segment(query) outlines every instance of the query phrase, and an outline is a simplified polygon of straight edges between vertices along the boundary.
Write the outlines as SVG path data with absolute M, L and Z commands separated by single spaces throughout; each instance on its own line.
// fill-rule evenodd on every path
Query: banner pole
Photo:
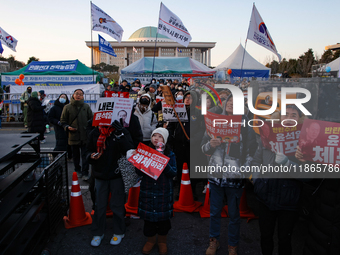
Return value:
M 242 59 L 241 68 L 241 78 L 240 76 L 241 81 L 240 82 L 242 81 L 242 76 L 243 66 L 245 53 L 247 44 L 247 40 L 249 33 L 250 26 L 252 15 L 251 16 L 249 23 L 247 35 L 245 42 L 245 45 Z M 253 8 L 254 10 L 255 3 L 253 3 Z M 253 14 L 253 9 L 252 12 Z
M 91 21 L 91 66 L 93 78 L 93 84 L 97 83 L 96 82 L 94 76 L 93 61 L 93 43 L 92 32 L 93 34 L 92 29 L 93 29 L 92 18 L 92 1 L 90 1 Z
M 152 76 L 151 81 L 152 81 L 154 74 L 154 66 L 155 62 L 156 48 L 158 35 L 158 31 L 157 29 L 156 36 L 155 45 L 154 52 L 153 63 L 152 72 Z

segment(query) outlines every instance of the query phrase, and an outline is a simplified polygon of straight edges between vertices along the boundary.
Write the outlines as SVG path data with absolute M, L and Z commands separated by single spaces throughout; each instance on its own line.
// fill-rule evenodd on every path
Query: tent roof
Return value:
M 101 77 L 103 74 L 99 72 L 93 70 L 82 63 L 78 60 L 75 60 L 78 62 L 77 67 L 75 71 L 56 71 L 36 72 L 26 72 L 26 68 L 27 69 L 29 65 L 26 65 L 26 66 L 22 68 L 12 72 L 2 73 L 2 75 L 18 75 L 22 74 L 27 75 L 92 75 L 93 73 Z M 60 63 L 60 61 L 50 61 L 50 63 L 57 62 L 55 63 Z M 32 61 L 33 64 L 38 61 Z
M 209 68 L 203 64 L 191 58 L 187 57 L 156 57 L 154 65 L 154 74 L 173 73 L 179 73 L 183 74 L 184 73 L 188 74 L 195 73 L 215 73 L 215 71 Z M 132 73 L 152 73 L 153 65 L 153 57 L 144 57 L 130 65 L 121 70 L 121 74 Z
M 268 68 L 256 60 L 246 51 L 245 51 L 244 47 L 240 44 L 232 54 L 224 61 L 219 65 L 212 70 L 218 71 L 216 70 L 237 69 L 241 69 L 243 55 L 244 53 L 244 58 L 242 70 L 270 70 L 270 68 Z
M 328 66 L 331 68 L 331 71 L 339 71 L 340 63 L 340 57 L 327 64 L 325 65 Z

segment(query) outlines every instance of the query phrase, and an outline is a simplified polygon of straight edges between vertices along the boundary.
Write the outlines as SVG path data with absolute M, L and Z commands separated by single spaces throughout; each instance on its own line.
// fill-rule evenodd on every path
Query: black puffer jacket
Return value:
M 28 130 L 29 133 L 40 133 L 44 132 L 45 128 L 44 112 L 43 114 L 43 112 L 45 107 L 41 105 L 41 104 L 40 100 L 36 97 L 32 97 L 32 95 L 28 100 L 27 102 L 28 106 L 27 110 Z
M 116 173 L 115 171 L 118 167 L 118 159 L 123 156 L 125 157 L 128 150 L 135 148 L 130 134 L 124 127 L 123 129 L 124 135 L 118 138 L 112 132 L 110 136 L 106 138 L 106 148 L 101 156 L 98 160 L 91 159 L 91 154 L 97 151 L 97 141 L 100 134 L 98 127 L 96 127 L 90 132 L 87 147 L 88 151 L 88 155 L 87 155 L 89 162 L 92 166 L 92 171 L 93 177 L 98 179 L 105 180 L 109 180 L 121 177 L 121 173 Z
M 48 117 L 49 122 L 53 124 L 54 126 L 55 135 L 56 141 L 56 145 L 54 149 L 56 151 L 65 151 L 67 150 L 68 140 L 67 134 L 65 130 L 63 128 L 60 122 L 60 118 L 62 113 L 63 107 L 66 105 L 61 103 L 60 104 L 59 99 L 55 101 L 55 102 L 53 107 L 51 108 L 49 112 Z M 69 103 L 68 98 L 66 104 Z
M 254 191 L 259 201 L 263 203 L 271 210 L 286 210 L 293 211 L 298 210 L 302 189 L 302 182 L 296 179 L 287 179 L 259 178 L 255 180 L 254 187 Z M 252 165 L 255 166 L 260 166 L 261 164 L 264 166 L 272 165 L 273 166 L 278 164 L 275 161 L 275 153 L 263 147 L 262 143 L 260 143 L 256 152 L 253 158 Z M 296 163 L 290 162 L 294 165 Z
M 304 255 L 339 255 L 340 253 L 340 179 L 325 179 L 319 188 L 315 195 L 316 196 L 315 207 L 310 219 L 308 234 L 305 242 Z

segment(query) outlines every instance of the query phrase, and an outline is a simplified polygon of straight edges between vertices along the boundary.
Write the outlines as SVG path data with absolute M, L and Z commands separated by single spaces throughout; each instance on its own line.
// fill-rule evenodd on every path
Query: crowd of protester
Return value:
M 196 165 L 208 165 L 235 166 L 238 170 L 241 166 L 276 165 L 298 165 L 314 163 L 306 162 L 299 147 L 294 157 L 289 158 L 283 154 L 273 152 L 262 146 L 261 140 L 250 127 L 241 127 L 241 139 L 235 143 L 224 142 L 207 134 L 203 117 L 200 111 L 200 100 L 203 93 L 195 83 L 189 84 L 185 78 L 180 82 L 176 80 L 153 79 L 150 84 L 143 85 L 138 78 L 131 85 L 124 79 L 121 84 L 107 85 L 105 91 L 122 92 L 137 92 L 138 96 L 133 108 L 129 127 L 122 120 L 113 122 L 111 126 L 91 127 L 93 114 L 90 108 L 84 101 L 84 92 L 78 88 L 69 100 L 66 94 L 60 95 L 48 115 L 49 122 L 54 125 L 56 140 L 55 150 L 72 151 L 75 172 L 86 181 L 90 178 L 94 182 L 92 190 L 95 212 L 92 225 L 92 246 L 99 246 L 104 236 L 106 219 L 105 212 L 108 204 L 113 212 L 113 235 L 109 244 L 118 245 L 125 236 L 126 227 L 124 221 L 124 204 L 126 200 L 121 173 L 115 171 L 118 167 L 118 160 L 122 157 L 131 157 L 140 142 L 154 149 L 159 142 L 164 144 L 163 153 L 171 159 L 157 181 L 137 170 L 142 177 L 138 211 L 140 218 L 144 220 L 143 232 L 147 240 L 142 250 L 143 254 L 149 254 L 157 243 L 159 248 L 159 254 L 167 254 L 167 235 L 171 228 L 171 218 L 173 214 L 173 202 L 179 198 L 183 163 L 187 163 L 190 170 L 190 153 L 196 155 Z M 207 255 L 214 255 L 224 242 L 220 237 L 221 227 L 221 214 L 226 196 L 228 203 L 228 213 L 230 217 L 228 228 L 228 250 L 230 255 L 238 254 L 241 223 L 239 209 L 240 201 L 245 183 L 252 182 L 259 205 L 259 222 L 261 249 L 264 255 L 273 254 L 275 229 L 277 224 L 278 251 L 280 255 L 288 255 L 293 253 L 291 242 L 292 232 L 299 216 L 298 209 L 301 202 L 303 183 L 307 180 L 293 179 L 266 179 L 254 175 L 251 180 L 245 179 L 240 171 L 219 177 L 209 176 L 205 179 L 190 178 L 194 198 L 197 199 L 198 189 L 197 185 L 200 181 L 206 184 L 208 178 L 210 185 L 210 228 L 207 234 Z M 336 179 L 326 179 L 318 182 L 314 197 L 316 202 L 309 221 L 309 228 L 303 254 L 340 254 L 340 209 L 340 181 Z M 27 123 L 30 132 L 38 132 L 42 137 L 44 130 L 43 107 L 37 93 L 28 88 L 22 96 L 21 102 L 27 114 Z M 185 105 L 188 121 L 182 123 L 183 127 L 177 122 L 166 122 L 162 117 L 162 104 L 165 100 L 162 96 L 161 86 L 168 86 L 175 100 Z M 233 116 L 233 95 L 227 90 L 219 89 L 218 93 L 221 100 L 207 96 L 207 108 L 210 113 Z M 302 124 L 305 118 L 298 108 L 288 104 L 286 111 L 298 122 Z M 247 80 L 234 84 L 245 92 L 250 84 Z M 198 81 L 212 86 L 219 82 L 209 79 Z M 242 121 L 252 117 L 245 104 L 245 110 Z M 282 121 L 287 116 L 278 116 Z M 174 186 L 179 191 L 174 193 Z M 92 171 L 88 171 L 91 164 Z M 108 201 L 110 191 L 112 195 Z

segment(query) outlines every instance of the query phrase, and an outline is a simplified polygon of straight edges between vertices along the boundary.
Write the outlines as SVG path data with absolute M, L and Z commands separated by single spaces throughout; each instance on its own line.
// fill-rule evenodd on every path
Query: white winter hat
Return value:
M 164 144 L 168 143 L 167 142 L 167 141 L 169 134 L 168 130 L 164 128 L 160 127 L 156 129 L 152 132 L 151 137 L 156 133 L 162 135 L 162 136 L 164 140 Z

